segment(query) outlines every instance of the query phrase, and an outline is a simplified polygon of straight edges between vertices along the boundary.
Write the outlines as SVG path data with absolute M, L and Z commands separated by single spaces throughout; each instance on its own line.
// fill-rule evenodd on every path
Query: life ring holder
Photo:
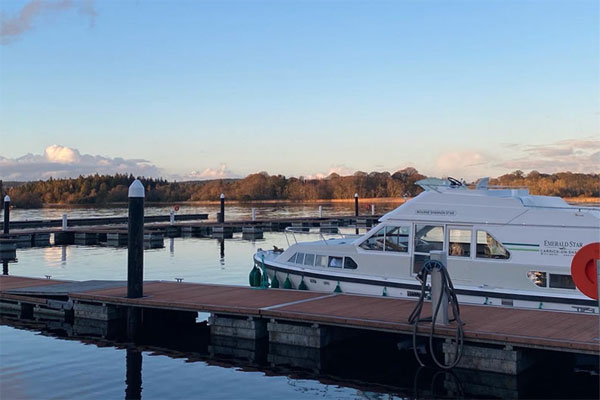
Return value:
M 579 249 L 573 258 L 571 264 L 571 274 L 574 282 L 578 289 L 584 294 L 589 297 L 598 300 L 598 280 L 596 266 L 600 257 L 600 242 L 594 242 L 586 245 Z

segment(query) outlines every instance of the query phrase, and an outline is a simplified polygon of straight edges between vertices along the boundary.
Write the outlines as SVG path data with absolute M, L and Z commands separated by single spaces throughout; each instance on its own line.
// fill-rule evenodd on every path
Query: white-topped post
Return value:
M 68 223 L 67 214 L 62 214 L 62 231 L 66 231 L 68 227 Z
M 7 194 L 4 198 L 4 231 L 3 229 L 4 234 L 9 234 L 10 214 L 10 198 Z
M 143 296 L 143 261 L 144 239 L 143 228 L 144 230 L 144 203 L 145 193 L 143 185 L 137 178 L 130 186 L 128 194 L 129 202 L 128 229 L 128 298 L 139 298 Z
M 375 214 L 375 204 L 371 204 L 371 215 L 374 216 Z
M 355 193 L 354 197 L 355 201 L 355 219 L 356 227 L 355 232 L 358 236 L 359 232 L 358 223 L 359 209 L 359 197 L 358 193 Z
M 220 217 L 218 222 L 224 223 L 225 221 L 225 197 L 224 193 L 221 193 L 220 198 Z
M 319 204 L 318 213 L 319 218 L 322 218 L 322 206 L 320 205 Z

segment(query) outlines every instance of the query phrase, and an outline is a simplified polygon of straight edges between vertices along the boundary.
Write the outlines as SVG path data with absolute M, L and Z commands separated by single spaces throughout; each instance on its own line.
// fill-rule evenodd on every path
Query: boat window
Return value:
M 328 266 L 334 268 L 342 268 L 343 258 L 344 257 L 338 257 L 330 256 Z
M 317 255 L 316 258 L 315 262 L 315 266 L 324 267 L 328 266 L 327 265 L 327 256 L 319 255 Z
M 294 253 L 290 258 L 288 261 L 288 262 L 293 263 L 295 262 L 296 257 L 297 253 Z
M 570 289 L 576 289 L 573 279 L 570 275 L 554 274 L 550 274 L 550 280 L 549 285 L 551 288 Z
M 385 251 L 402 252 L 408 252 L 409 228 L 407 227 L 387 227 L 385 235 Z
M 417 224 L 415 227 L 415 233 L 414 246 L 415 252 L 424 253 L 429 253 L 430 251 L 443 250 L 444 230 L 442 226 L 425 225 Z
M 547 276 L 546 272 L 538 271 L 529 271 L 527 274 L 528 278 L 536 285 L 540 287 L 547 287 Z
M 297 253 L 296 262 L 298 264 L 303 264 L 304 260 L 304 255 L 305 257 L 304 253 Z
M 371 236 L 362 243 L 361 242 L 360 247 L 366 250 L 377 250 L 382 251 L 384 250 L 385 232 L 385 227 L 382 227 Z
M 344 260 L 344 268 L 347 269 L 357 269 L 358 265 L 357 264 L 353 259 L 349 257 L 345 257 Z
M 306 254 L 304 260 L 304 265 L 307 265 L 312 266 L 314 263 L 315 255 L 313 254 Z
M 449 256 L 464 257 L 470 257 L 471 230 L 463 229 L 449 229 L 449 243 L 448 254 Z
M 509 259 L 510 253 L 504 248 L 500 242 L 499 242 L 487 232 L 479 230 L 477 233 L 477 258 Z

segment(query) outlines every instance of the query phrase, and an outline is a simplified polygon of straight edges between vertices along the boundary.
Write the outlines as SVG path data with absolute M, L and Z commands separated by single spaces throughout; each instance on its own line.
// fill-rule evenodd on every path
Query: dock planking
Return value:
M 51 284 L 58 285 L 68 283 L 70 287 L 69 298 L 75 301 L 95 302 L 120 306 L 129 306 L 184 311 L 220 313 L 338 326 L 352 328 L 411 334 L 414 327 L 406 321 L 415 305 L 415 300 L 334 293 L 313 292 L 279 289 L 261 290 L 238 286 L 174 282 L 144 282 L 144 298 L 131 299 L 126 297 L 127 289 L 123 286 L 98 288 L 83 285 L 79 288 L 72 282 L 5 276 L 0 276 L 0 298 L 19 298 L 18 289 L 41 287 Z M 513 309 L 486 305 L 461 305 L 461 317 L 465 324 L 464 328 L 465 340 L 475 342 L 600 355 L 600 345 L 598 327 L 598 315 L 540 310 Z M 436 337 L 454 337 L 454 324 L 447 327 L 436 326 Z M 428 336 L 431 326 L 423 322 L 419 329 L 419 334 Z M 28 290 L 27 295 L 32 296 L 35 290 Z M 42 290 L 37 297 L 44 295 Z

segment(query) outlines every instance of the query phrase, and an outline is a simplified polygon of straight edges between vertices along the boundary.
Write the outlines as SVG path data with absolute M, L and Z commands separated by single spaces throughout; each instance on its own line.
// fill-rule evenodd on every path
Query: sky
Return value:
M 600 170 L 600 59 L 599 4 L 596 0 L 548 1 L 475 0 L 465 1 L 267 1 L 1 0 L 0 5 L 0 180 L 31 180 L 115 172 L 180 180 L 240 177 L 259 171 L 290 176 L 323 177 L 334 171 L 344 176 L 357 171 L 395 171 L 411 166 L 427 176 L 450 176 L 471 180 L 486 176 L 497 176 L 517 170 L 551 173 L 561 171 L 596 173 Z

